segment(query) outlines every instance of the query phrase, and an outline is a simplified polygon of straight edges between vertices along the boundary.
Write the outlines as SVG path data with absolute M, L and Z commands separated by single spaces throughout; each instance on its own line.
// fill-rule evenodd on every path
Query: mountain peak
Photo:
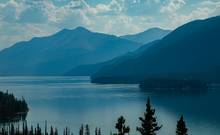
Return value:
M 69 29 L 65 28 L 55 34 L 56 35 L 60 35 L 61 33 L 61 35 L 65 34 L 69 34 L 73 33 L 71 34 L 76 33 L 86 33 L 91 32 L 89 30 L 83 27 L 79 26 L 79 27 L 74 28 L 76 29 Z
M 157 27 L 153 27 L 153 28 L 148 29 L 142 32 L 135 34 L 128 35 L 122 36 L 121 37 L 128 40 L 134 41 L 139 43 L 146 44 L 151 42 L 155 40 L 161 39 L 162 38 L 171 32 L 169 31 L 171 30 L 165 30 Z
M 147 31 L 165 31 L 165 29 L 162 29 L 158 27 L 153 27 L 146 30 Z
M 89 30 L 81 26 L 79 26 L 75 28 L 74 31 L 87 32 L 89 32 Z

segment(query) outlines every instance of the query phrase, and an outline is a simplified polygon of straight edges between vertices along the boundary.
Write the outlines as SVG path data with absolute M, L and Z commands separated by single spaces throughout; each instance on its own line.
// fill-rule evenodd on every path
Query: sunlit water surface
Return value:
M 91 84 L 89 78 L 90 77 L 0 77 L 0 90 L 5 92 L 7 89 L 10 93 L 14 93 L 18 97 L 23 97 L 27 100 L 30 110 L 27 117 L 28 124 L 35 125 L 39 122 L 42 127 L 44 126 L 44 121 L 47 120 L 48 124 L 56 127 L 61 131 L 66 126 L 70 127 L 73 134 L 78 134 L 81 124 L 89 124 L 92 133 L 95 127 L 100 127 L 104 135 L 109 135 L 110 131 L 115 132 L 114 126 L 117 119 L 122 114 L 126 119 L 127 124 L 131 127 L 131 134 L 139 134 L 136 130 L 136 126 L 140 125 L 138 117 L 143 116 L 147 97 L 152 98 L 152 103 L 156 110 L 156 115 L 158 119 L 159 123 L 163 125 L 162 129 L 157 133 L 160 135 L 175 135 L 176 122 L 180 115 L 184 115 L 189 130 L 189 134 L 194 135 L 219 135 L 220 131 L 220 93 L 220 89 L 211 90 L 197 94 L 193 93 L 155 92 L 144 92 L 139 90 L 137 85 L 105 85 Z

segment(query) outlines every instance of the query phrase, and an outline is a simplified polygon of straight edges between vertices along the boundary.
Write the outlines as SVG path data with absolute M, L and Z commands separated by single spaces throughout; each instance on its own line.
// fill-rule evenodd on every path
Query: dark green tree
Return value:
M 115 127 L 118 131 L 119 132 L 115 134 L 118 135 L 126 135 L 124 134 L 129 133 L 130 129 L 130 127 L 125 125 L 125 121 L 126 121 L 124 117 L 122 116 L 120 117 L 119 117 L 117 122 L 115 126 Z
M 98 135 L 101 135 L 101 128 L 99 128 L 98 131 Z
M 101 128 L 97 128 L 96 126 L 95 131 L 95 135 L 101 135 Z
M 55 131 L 54 135 L 58 135 L 58 131 L 56 127 L 55 129 Z
M 83 124 L 82 124 L 79 131 L 79 135 L 84 135 L 84 128 Z
M 176 135 L 188 135 L 187 132 L 188 128 L 187 130 L 186 126 L 183 116 L 181 116 L 179 120 L 177 122 Z
M 64 130 L 63 135 L 70 135 L 70 130 L 67 126 Z
M 51 125 L 50 131 L 50 135 L 54 135 L 54 131 L 52 126 Z
M 34 135 L 33 127 L 32 125 L 29 133 L 30 135 Z
M 150 98 L 149 97 L 146 105 L 146 112 L 144 113 L 144 117 L 142 118 L 141 116 L 139 119 L 141 122 L 141 127 L 137 127 L 137 132 L 138 130 L 141 134 L 142 135 L 156 135 L 156 132 L 161 129 L 162 126 L 159 126 L 157 122 L 155 115 L 154 117 L 155 113 L 155 109 L 152 108 L 154 107 L 152 107 L 150 102 Z
M 48 135 L 47 128 L 47 121 L 45 121 L 45 129 L 44 133 L 45 131 L 44 135 Z
M 27 120 L 23 121 L 23 135 L 28 135 L 28 132 L 27 121 L 25 121 Z
M 90 131 L 89 126 L 90 125 L 86 124 L 85 131 L 85 135 L 90 135 Z
M 14 124 L 11 124 L 10 129 L 10 135 L 14 135 L 15 133 Z
M 95 135 L 98 135 L 98 128 L 96 126 L 95 131 Z
M 42 135 L 40 126 L 38 125 L 40 124 L 37 124 L 36 133 L 34 134 L 38 135 Z

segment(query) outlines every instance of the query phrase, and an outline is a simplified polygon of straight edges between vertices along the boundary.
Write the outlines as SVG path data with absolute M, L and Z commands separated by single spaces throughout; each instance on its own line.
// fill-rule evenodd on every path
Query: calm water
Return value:
M 189 134 L 196 135 L 220 135 L 220 89 L 211 90 L 207 92 L 197 94 L 193 93 L 189 93 L 185 94 L 181 93 L 176 94 L 174 93 L 159 93 L 141 92 L 136 85 L 101 85 L 91 84 L 88 77 L 0 77 L 0 90 L 5 91 L 7 90 L 13 93 L 18 97 L 24 97 L 28 102 L 30 109 L 27 118 L 29 124 L 35 125 L 39 123 L 43 126 L 46 119 L 50 125 L 56 126 L 60 130 L 67 126 L 71 128 L 75 135 L 77 135 L 79 128 L 82 123 L 89 124 L 92 132 L 95 127 L 101 127 L 104 134 L 108 135 L 112 130 L 114 133 L 114 125 L 118 117 L 122 115 L 126 118 L 127 124 L 131 126 L 131 134 L 138 134 L 135 130 L 137 125 L 139 125 L 138 117 L 143 115 L 144 110 L 147 97 L 151 97 L 153 105 L 156 109 L 156 114 L 159 121 L 163 126 L 162 130 L 159 131 L 159 135 L 175 135 L 175 130 L 176 122 L 180 114 L 184 114 L 189 130 Z

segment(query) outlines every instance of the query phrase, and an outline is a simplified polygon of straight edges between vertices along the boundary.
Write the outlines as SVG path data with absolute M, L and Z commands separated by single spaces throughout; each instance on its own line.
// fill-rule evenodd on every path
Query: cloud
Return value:
M 25 24 L 9 23 L 5 22 L 7 23 L 0 23 L 1 24 L 0 27 L 1 31 L 0 32 L 0 49 L 2 49 L 8 47 L 12 45 L 16 42 L 28 40 L 34 37 L 36 37 L 45 36 L 50 34 L 56 31 L 56 29 L 55 29 L 49 25 L 45 24 Z M 6 28 L 8 29 L 3 29 Z
M 1 12 L 0 16 L 1 20 L 8 22 L 10 22 L 17 21 L 19 18 L 20 13 L 24 11 L 25 9 L 25 7 L 23 3 L 19 3 L 13 0 L 10 0 L 5 3 L 0 5 L 0 14 Z
M 174 12 L 169 14 L 170 26 L 170 27 L 174 28 L 188 22 L 198 19 L 204 19 L 213 16 L 219 15 L 220 11 L 220 2 L 216 2 L 209 0 L 207 1 L 203 1 L 195 5 L 194 9 L 189 12 L 184 14 L 182 13 L 178 13 Z
M 220 1 L 217 1 L 207 0 L 202 2 L 201 1 L 200 5 L 205 6 L 218 6 L 219 8 L 220 2 Z
M 169 0 L 169 1 L 166 5 L 162 6 L 161 7 L 160 12 L 164 13 L 165 12 L 171 13 L 175 12 L 187 3 L 183 0 Z

